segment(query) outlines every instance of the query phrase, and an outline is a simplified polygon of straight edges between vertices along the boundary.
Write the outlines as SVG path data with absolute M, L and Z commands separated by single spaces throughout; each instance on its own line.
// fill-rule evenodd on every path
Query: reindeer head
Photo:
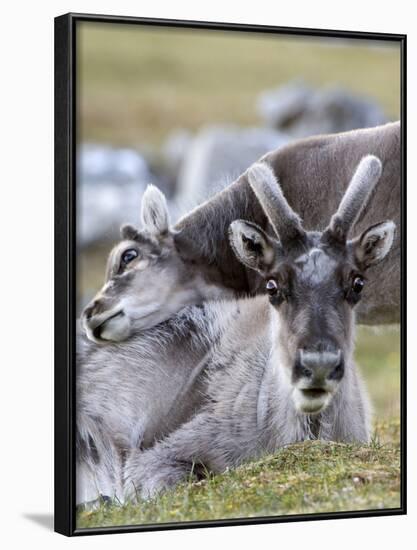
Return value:
M 130 225 L 122 226 L 121 233 L 122 239 L 112 250 L 108 259 L 104 286 L 82 312 L 82 322 L 88 337 L 99 344 L 105 341 L 121 341 L 127 339 L 134 330 L 145 330 L 167 319 L 186 305 L 199 302 L 209 290 L 198 275 L 193 273 L 192 268 L 184 263 L 177 252 L 174 242 L 174 231 L 171 229 L 165 196 L 154 186 L 149 184 L 142 198 L 141 213 L 142 229 L 138 230 Z
M 375 156 L 366 156 L 359 164 L 336 213 L 332 218 L 328 227 L 322 232 L 304 230 L 300 219 L 288 204 L 272 171 L 266 164 L 257 163 L 248 170 L 249 183 L 262 206 L 275 233 L 272 237 L 253 223 L 240 220 L 234 221 L 230 227 L 230 241 L 235 254 L 242 263 L 260 273 L 264 280 L 276 325 L 273 331 L 280 368 L 284 369 L 287 381 L 293 387 L 292 395 L 296 409 L 304 413 L 318 413 L 328 405 L 343 379 L 353 351 L 354 306 L 361 298 L 361 293 L 366 287 L 367 270 L 386 256 L 393 242 L 395 227 L 393 222 L 387 221 L 371 226 L 358 237 L 348 240 L 348 234 L 369 198 L 381 174 L 381 163 Z

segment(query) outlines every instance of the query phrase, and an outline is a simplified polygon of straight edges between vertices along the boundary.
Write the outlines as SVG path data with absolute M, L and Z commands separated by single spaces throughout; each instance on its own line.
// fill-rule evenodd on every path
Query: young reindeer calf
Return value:
M 362 159 L 339 206 L 328 227 L 322 232 L 304 230 L 300 219 L 289 206 L 270 168 L 265 164 L 256 164 L 248 170 L 248 179 L 275 232 L 273 237 L 249 221 L 235 220 L 230 227 L 230 242 L 237 257 L 244 264 L 262 275 L 268 296 L 225 303 L 208 303 L 204 305 L 207 334 L 220 322 L 221 328 L 200 376 L 205 380 L 204 393 L 196 413 L 179 428 L 147 450 L 132 449 L 124 465 L 126 498 L 149 498 L 185 479 L 200 466 L 214 472 L 219 472 L 294 442 L 317 438 L 326 440 L 367 442 L 370 434 L 370 408 L 365 389 L 353 360 L 354 342 L 354 309 L 366 284 L 365 273 L 386 256 L 393 242 L 395 225 L 389 220 L 372 226 L 357 237 L 348 241 L 348 234 L 370 197 L 381 175 L 381 162 L 375 157 L 369 156 Z
M 217 319 L 215 310 L 211 315 L 202 306 L 186 307 L 207 300 L 212 300 L 225 295 L 225 291 L 205 282 L 201 275 L 183 262 L 175 248 L 165 198 L 157 188 L 149 185 L 142 199 L 141 212 L 141 230 L 128 226 L 122 227 L 122 238 L 109 255 L 104 286 L 82 313 L 81 324 L 84 329 L 77 334 L 77 405 L 76 410 L 77 504 L 93 503 L 100 496 L 122 500 L 122 475 L 124 456 L 132 449 L 144 450 L 174 430 L 191 417 L 200 404 L 203 382 L 201 373 L 223 326 Z

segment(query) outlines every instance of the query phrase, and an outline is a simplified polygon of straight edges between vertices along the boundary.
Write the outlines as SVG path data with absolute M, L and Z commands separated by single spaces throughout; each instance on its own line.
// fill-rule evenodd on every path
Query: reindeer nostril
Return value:
M 341 380 L 344 374 L 344 363 L 342 360 L 330 373 L 327 378 L 330 380 L 337 380 L 335 381 Z
M 310 368 L 302 364 L 300 360 L 297 360 L 294 367 L 293 374 L 294 380 L 297 380 L 303 378 L 312 378 L 313 374 L 313 370 Z
M 303 377 L 310 378 L 312 377 L 312 370 L 308 368 L 304 367 L 301 367 L 301 371 L 300 373 Z
M 88 306 L 84 311 L 84 315 L 87 320 L 89 320 L 91 319 L 94 308 L 94 306 Z
M 89 320 L 92 318 L 98 307 L 99 302 L 96 299 L 92 304 L 86 307 L 84 311 L 84 315 L 87 320 Z

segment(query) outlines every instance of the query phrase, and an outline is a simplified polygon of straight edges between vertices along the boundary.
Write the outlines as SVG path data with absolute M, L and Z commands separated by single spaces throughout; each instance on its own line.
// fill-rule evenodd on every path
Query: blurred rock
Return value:
M 288 132 L 292 137 L 299 138 L 318 134 L 335 133 L 360 128 L 371 127 L 388 122 L 380 106 L 373 101 L 338 88 L 329 88 L 321 90 L 315 90 L 299 82 L 294 82 L 270 91 L 263 92 L 258 99 L 258 110 L 267 125 L 282 131 Z
M 146 162 L 136 151 L 128 149 L 114 149 L 107 146 L 89 145 L 80 146 L 78 154 L 77 217 L 77 244 L 82 247 L 91 245 L 98 241 L 117 238 L 121 224 L 126 222 L 138 224 L 140 201 L 147 184 L 152 181 L 157 184 L 151 174 Z
M 140 200 L 146 186 L 144 182 L 128 183 L 116 183 L 112 181 L 98 183 L 84 183 L 78 187 L 77 200 L 77 219 L 78 223 L 77 230 L 77 241 L 80 247 L 89 246 L 99 241 L 112 240 L 118 237 L 120 226 L 124 223 L 131 223 L 137 226 L 139 222 Z
M 263 154 L 288 142 L 289 138 L 284 134 L 275 130 L 266 128 L 242 128 L 235 126 L 210 126 L 200 130 L 191 143 L 187 150 L 180 167 L 178 179 L 175 215 L 183 214 L 210 196 L 224 188 L 233 181 Z
M 83 182 L 103 181 L 104 180 L 118 182 L 142 181 L 149 177 L 149 170 L 146 162 L 140 154 L 131 149 L 117 149 L 105 146 L 86 144 L 80 147 L 78 157 L 79 176 Z

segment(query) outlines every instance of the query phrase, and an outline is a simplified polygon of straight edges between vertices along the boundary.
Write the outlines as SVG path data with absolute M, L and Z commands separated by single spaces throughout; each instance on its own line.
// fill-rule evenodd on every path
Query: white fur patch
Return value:
M 128 338 L 130 334 L 131 330 L 131 323 L 129 318 L 126 315 L 122 314 L 118 316 L 113 318 L 106 322 L 102 330 L 100 335 L 103 340 L 118 341 L 122 341 Z
M 332 274 L 336 265 L 336 262 L 322 250 L 318 248 L 313 248 L 301 256 L 294 262 L 299 266 L 302 271 L 302 276 L 314 284 L 324 280 Z
M 316 397 L 306 397 L 302 391 L 296 388 L 292 394 L 295 407 L 297 411 L 306 414 L 312 414 L 320 412 L 326 408 L 330 402 L 332 398 L 332 394 L 328 392 L 322 394 Z

